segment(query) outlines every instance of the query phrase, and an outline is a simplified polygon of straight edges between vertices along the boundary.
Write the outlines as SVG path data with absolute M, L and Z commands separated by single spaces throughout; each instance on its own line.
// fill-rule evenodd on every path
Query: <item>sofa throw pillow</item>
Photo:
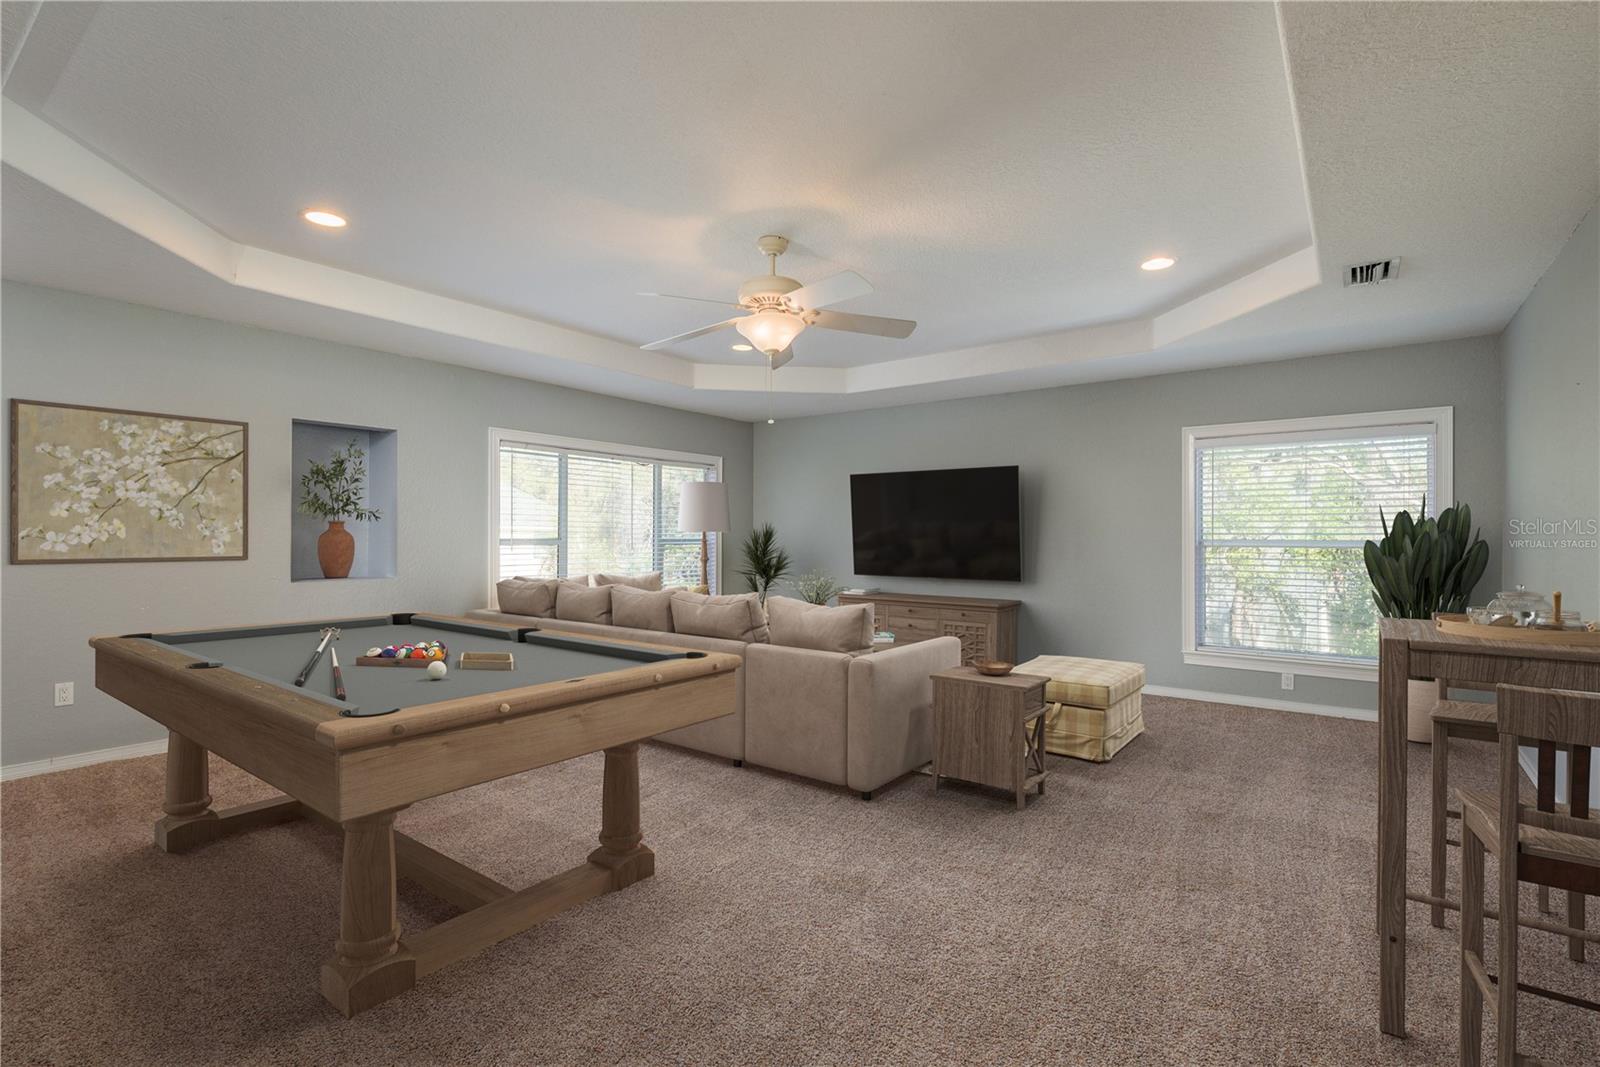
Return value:
M 602 586 L 608 585 L 629 587 L 649 591 L 660 591 L 662 587 L 662 575 L 659 571 L 644 574 L 630 575 L 611 575 L 600 573 L 594 574 L 594 584 Z
M 558 580 L 513 577 L 499 581 L 496 586 L 499 611 L 542 618 L 554 617 Z
M 671 605 L 673 591 L 649 591 L 622 584 L 608 586 L 611 596 L 612 624 L 616 626 L 673 633 L 673 623 Z
M 765 612 L 756 593 L 714 597 L 695 593 L 675 592 L 671 600 L 673 630 L 678 633 L 699 635 L 753 643 L 767 643 L 770 637 Z
M 555 610 L 555 617 L 563 620 L 611 625 L 611 587 L 605 586 L 594 587 L 563 581 L 558 585 Z
M 873 639 L 873 604 L 859 604 L 830 607 L 812 604 L 791 598 L 769 596 L 766 606 L 770 625 L 771 644 L 841 653 L 857 651 L 871 647 Z

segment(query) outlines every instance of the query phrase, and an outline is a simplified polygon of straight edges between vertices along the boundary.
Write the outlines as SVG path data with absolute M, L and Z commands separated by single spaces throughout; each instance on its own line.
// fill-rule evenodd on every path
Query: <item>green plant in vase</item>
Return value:
M 792 581 L 791 587 L 799 598 L 809 603 L 820 605 L 827 605 L 844 589 L 831 576 L 819 571 L 812 571 Z
M 1425 497 L 1418 522 L 1406 511 L 1399 511 L 1390 525 L 1379 511 L 1385 537 L 1379 542 L 1365 541 L 1364 558 L 1377 608 L 1384 617 L 1429 619 L 1437 612 L 1461 612 L 1466 606 L 1471 593 L 1485 571 L 1490 549 L 1472 528 L 1470 507 L 1460 504 L 1446 509 L 1436 519 L 1425 516 Z
M 788 575 L 792 562 L 790 554 L 777 543 L 775 529 L 771 524 L 765 524 L 750 533 L 743 545 L 744 566 L 739 572 L 746 580 L 750 590 L 758 593 L 763 604 L 772 586 Z
M 345 527 L 345 521 L 372 521 L 381 518 L 379 510 L 364 506 L 366 477 L 365 454 L 353 437 L 345 448 L 335 451 L 324 464 L 311 459 L 299 482 L 301 497 L 298 508 L 302 513 L 326 520 L 329 527 L 318 537 L 318 559 L 325 578 L 343 578 L 348 576 L 353 562 L 355 547 L 354 538 Z
M 1424 497 L 1418 520 L 1402 509 L 1390 524 L 1379 514 L 1385 537 L 1380 541 L 1365 541 L 1363 552 L 1374 603 L 1382 617 L 1429 619 L 1437 612 L 1461 612 L 1467 605 L 1471 594 L 1486 569 L 1489 547 L 1472 527 L 1470 507 L 1460 504 L 1446 509 L 1436 518 L 1427 517 Z M 1431 742 L 1431 714 L 1438 701 L 1437 684 L 1429 679 L 1408 681 L 1408 737 L 1415 742 Z

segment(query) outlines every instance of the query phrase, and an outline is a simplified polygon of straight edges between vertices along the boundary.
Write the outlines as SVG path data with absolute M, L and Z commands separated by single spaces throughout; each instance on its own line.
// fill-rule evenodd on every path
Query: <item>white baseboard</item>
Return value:
M 1376 710 L 1280 700 L 1271 698 L 1251 697 L 1162 686 L 1146 685 L 1142 692 L 1150 695 L 1290 712 L 1356 720 L 1377 722 Z
M 154 741 L 92 751 L 36 761 L 0 766 L 0 780 L 9 780 L 102 763 L 165 753 L 168 741 L 162 739 Z

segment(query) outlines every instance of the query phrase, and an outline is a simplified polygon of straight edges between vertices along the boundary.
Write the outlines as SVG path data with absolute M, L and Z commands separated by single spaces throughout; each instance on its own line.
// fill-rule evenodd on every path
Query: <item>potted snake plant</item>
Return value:
M 1470 507 L 1461 503 L 1446 509 L 1436 518 L 1427 517 L 1425 497 L 1417 520 L 1402 509 L 1390 524 L 1379 511 L 1384 539 L 1364 542 L 1364 560 L 1371 584 L 1373 600 L 1381 616 L 1396 618 L 1431 619 L 1436 612 L 1462 612 L 1487 565 L 1489 547 L 1472 527 Z M 1438 701 L 1437 684 L 1432 680 L 1411 680 L 1408 684 L 1408 737 L 1412 742 L 1431 742 L 1431 714 Z

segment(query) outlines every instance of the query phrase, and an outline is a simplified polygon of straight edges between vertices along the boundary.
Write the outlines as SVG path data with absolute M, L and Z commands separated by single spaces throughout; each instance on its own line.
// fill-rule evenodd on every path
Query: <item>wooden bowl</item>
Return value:
M 1005 661 L 985 659 L 979 659 L 972 662 L 973 668 L 983 675 L 999 677 L 1010 674 L 1015 665 Z

